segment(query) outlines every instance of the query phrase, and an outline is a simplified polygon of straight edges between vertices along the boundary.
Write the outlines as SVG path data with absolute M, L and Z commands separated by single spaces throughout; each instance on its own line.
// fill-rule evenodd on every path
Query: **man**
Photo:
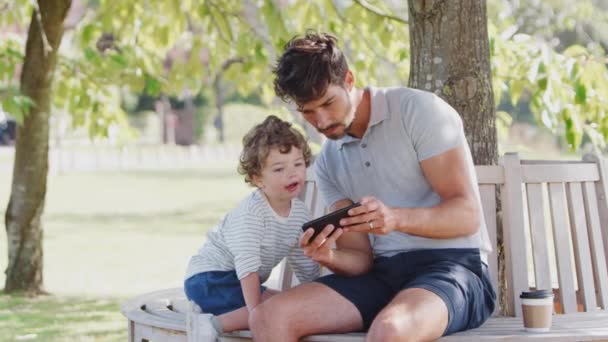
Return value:
M 349 211 L 350 217 L 340 222 L 345 227 L 329 235 L 334 227 L 328 226 L 309 244 L 312 228 L 301 236 L 300 245 L 310 257 L 335 273 L 311 283 L 299 286 L 274 297 L 255 308 L 249 322 L 255 339 L 261 341 L 296 341 L 303 336 L 322 333 L 337 333 L 367 330 L 367 341 L 407 341 L 432 340 L 454 332 L 473 328 L 482 324 L 493 312 L 496 296 L 491 284 L 486 263 L 490 245 L 482 215 L 474 168 L 458 112 L 432 93 L 406 88 L 358 88 L 334 36 L 309 32 L 302 38 L 295 38 L 287 44 L 276 68 L 275 90 L 282 99 L 294 102 L 306 120 L 328 138 L 315 162 L 318 185 L 326 203 L 336 210 L 359 200 L 362 205 Z

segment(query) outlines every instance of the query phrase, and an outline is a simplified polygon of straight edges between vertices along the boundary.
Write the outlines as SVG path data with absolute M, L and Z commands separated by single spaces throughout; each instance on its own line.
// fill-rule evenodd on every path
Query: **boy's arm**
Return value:
M 252 272 L 240 280 L 241 285 L 243 294 L 247 308 L 251 312 L 261 301 L 260 280 L 258 272 Z

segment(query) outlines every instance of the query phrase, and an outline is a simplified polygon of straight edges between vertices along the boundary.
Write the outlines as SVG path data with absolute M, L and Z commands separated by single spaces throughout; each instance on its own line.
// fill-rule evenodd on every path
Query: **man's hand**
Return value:
M 399 219 L 397 215 L 396 210 L 387 206 L 381 201 L 375 197 L 367 196 L 360 199 L 361 206 L 352 209 L 348 212 L 351 217 L 341 219 L 340 224 L 345 227 L 344 232 L 363 232 L 381 235 L 385 235 L 394 230 L 397 226 Z
M 334 251 L 332 247 L 337 239 L 342 235 L 343 229 L 339 228 L 334 231 L 334 226 L 332 225 L 328 225 L 318 234 L 314 240 L 309 241 L 314 233 L 313 228 L 309 228 L 300 236 L 299 245 L 303 250 L 305 255 L 309 257 L 313 260 L 323 265 L 331 263 Z M 333 234 L 331 234 L 333 230 Z

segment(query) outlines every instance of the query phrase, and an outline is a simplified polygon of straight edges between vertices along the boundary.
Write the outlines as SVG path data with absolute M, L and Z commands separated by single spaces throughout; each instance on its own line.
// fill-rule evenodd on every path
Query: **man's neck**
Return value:
M 353 103 L 356 107 L 354 115 L 354 119 L 352 123 L 351 128 L 349 131 L 349 135 L 358 138 L 362 138 L 366 131 L 368 127 L 370 119 L 371 113 L 371 108 L 370 93 L 368 89 L 355 89 L 355 98 Z

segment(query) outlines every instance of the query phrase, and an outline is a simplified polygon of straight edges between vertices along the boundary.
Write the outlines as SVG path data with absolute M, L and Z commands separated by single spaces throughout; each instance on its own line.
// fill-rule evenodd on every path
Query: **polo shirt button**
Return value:
M 362 143 L 361 146 L 362 148 L 366 148 L 367 146 L 367 144 L 366 143 Z
M 365 161 L 365 166 L 368 167 L 372 164 L 368 161 L 366 163 Z

